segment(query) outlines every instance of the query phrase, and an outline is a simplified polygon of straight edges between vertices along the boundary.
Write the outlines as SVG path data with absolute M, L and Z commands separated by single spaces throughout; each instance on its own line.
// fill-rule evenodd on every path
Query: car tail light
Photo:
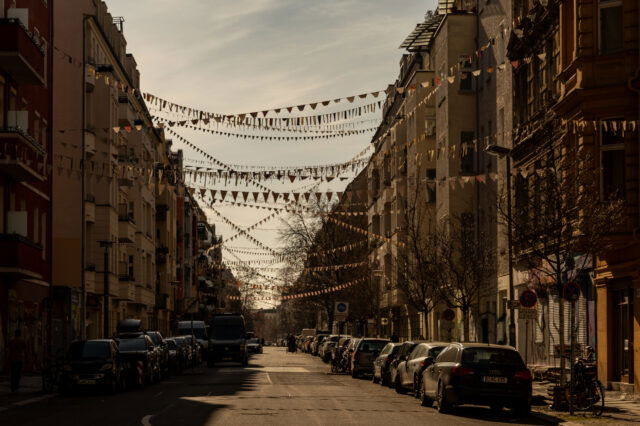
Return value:
M 453 367 L 452 372 L 453 375 L 458 376 L 462 376 L 471 375 L 475 374 L 474 370 L 464 367 Z
M 423 368 L 425 367 L 425 362 L 423 359 L 420 363 L 420 367 Z
M 532 381 L 532 376 L 529 370 L 525 369 L 526 370 L 519 370 L 515 372 L 514 377 L 514 378 L 526 381 Z

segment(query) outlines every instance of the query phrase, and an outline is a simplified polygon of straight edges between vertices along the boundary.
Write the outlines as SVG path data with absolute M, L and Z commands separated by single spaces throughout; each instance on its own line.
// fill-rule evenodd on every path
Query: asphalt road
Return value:
M 306 354 L 286 354 L 284 348 L 267 347 L 264 354 L 253 356 L 247 369 L 231 364 L 172 377 L 160 383 L 138 390 L 131 390 L 112 396 L 89 392 L 67 396 L 60 396 L 0 412 L 0 425 L 66 425 L 111 426 L 240 425 L 301 425 L 405 425 L 428 424 L 440 425 L 487 424 L 545 424 L 536 418 L 516 418 L 508 411 L 496 414 L 482 407 L 459 407 L 450 415 L 439 415 L 435 409 L 421 407 L 418 401 L 410 395 L 398 395 L 391 389 L 372 384 L 369 379 L 353 379 L 349 376 L 330 374 L 328 365 Z

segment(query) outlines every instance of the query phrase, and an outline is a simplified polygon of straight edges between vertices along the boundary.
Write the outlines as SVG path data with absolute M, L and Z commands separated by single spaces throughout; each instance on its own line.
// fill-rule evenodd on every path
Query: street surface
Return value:
M 299 424 L 312 425 L 413 425 L 422 424 L 445 425 L 493 424 L 546 424 L 534 417 L 524 419 L 513 417 L 508 410 L 495 415 L 485 407 L 459 407 L 451 415 L 442 415 L 432 408 L 421 407 L 418 401 L 410 395 L 399 395 L 392 389 L 372 384 L 370 379 L 353 379 L 349 376 L 329 374 L 329 366 L 316 357 L 304 354 L 286 354 L 285 348 L 265 347 L 263 355 L 254 355 L 247 369 L 231 364 L 172 377 L 143 389 L 132 389 L 113 396 L 90 392 L 77 393 L 71 396 L 59 396 L 25 406 L 12 408 L 0 413 L 0 425 L 24 426 L 31 425 L 145 426 L 176 425 L 253 425 L 258 424 L 281 425 Z

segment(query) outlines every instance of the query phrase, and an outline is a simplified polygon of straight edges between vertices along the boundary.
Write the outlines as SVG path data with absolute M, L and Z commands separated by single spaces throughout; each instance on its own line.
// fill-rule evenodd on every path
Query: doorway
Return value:
M 613 318 L 614 322 L 613 326 L 614 334 L 614 374 L 617 380 L 624 383 L 633 383 L 633 291 L 630 279 L 623 288 L 615 288 L 613 291 Z

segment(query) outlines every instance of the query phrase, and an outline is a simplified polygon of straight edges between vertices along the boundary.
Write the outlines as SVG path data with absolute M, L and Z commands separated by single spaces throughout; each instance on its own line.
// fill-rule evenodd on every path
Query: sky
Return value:
M 397 47 L 435 5 L 434 0 L 136 0 L 105 0 L 112 15 L 124 17 L 124 34 L 127 40 L 127 51 L 135 56 L 141 75 L 141 89 L 177 103 L 212 112 L 228 114 L 248 112 L 331 99 L 384 89 L 396 79 L 402 51 Z M 370 143 L 372 133 L 332 141 L 274 142 L 241 141 L 179 129 L 180 134 L 220 160 L 231 164 L 276 165 L 301 165 L 346 162 Z M 240 226 L 249 226 L 269 212 L 222 205 L 217 210 Z M 278 220 L 273 220 L 253 234 L 269 246 L 278 246 Z M 229 225 L 216 221 L 217 233 L 226 236 L 234 234 Z M 321 190 L 341 191 L 346 184 L 335 181 Z M 175 148 L 185 148 L 186 158 L 202 159 L 177 142 Z M 251 246 L 247 240 L 233 240 L 234 246 Z M 277 184 L 271 184 L 273 191 L 283 191 Z

